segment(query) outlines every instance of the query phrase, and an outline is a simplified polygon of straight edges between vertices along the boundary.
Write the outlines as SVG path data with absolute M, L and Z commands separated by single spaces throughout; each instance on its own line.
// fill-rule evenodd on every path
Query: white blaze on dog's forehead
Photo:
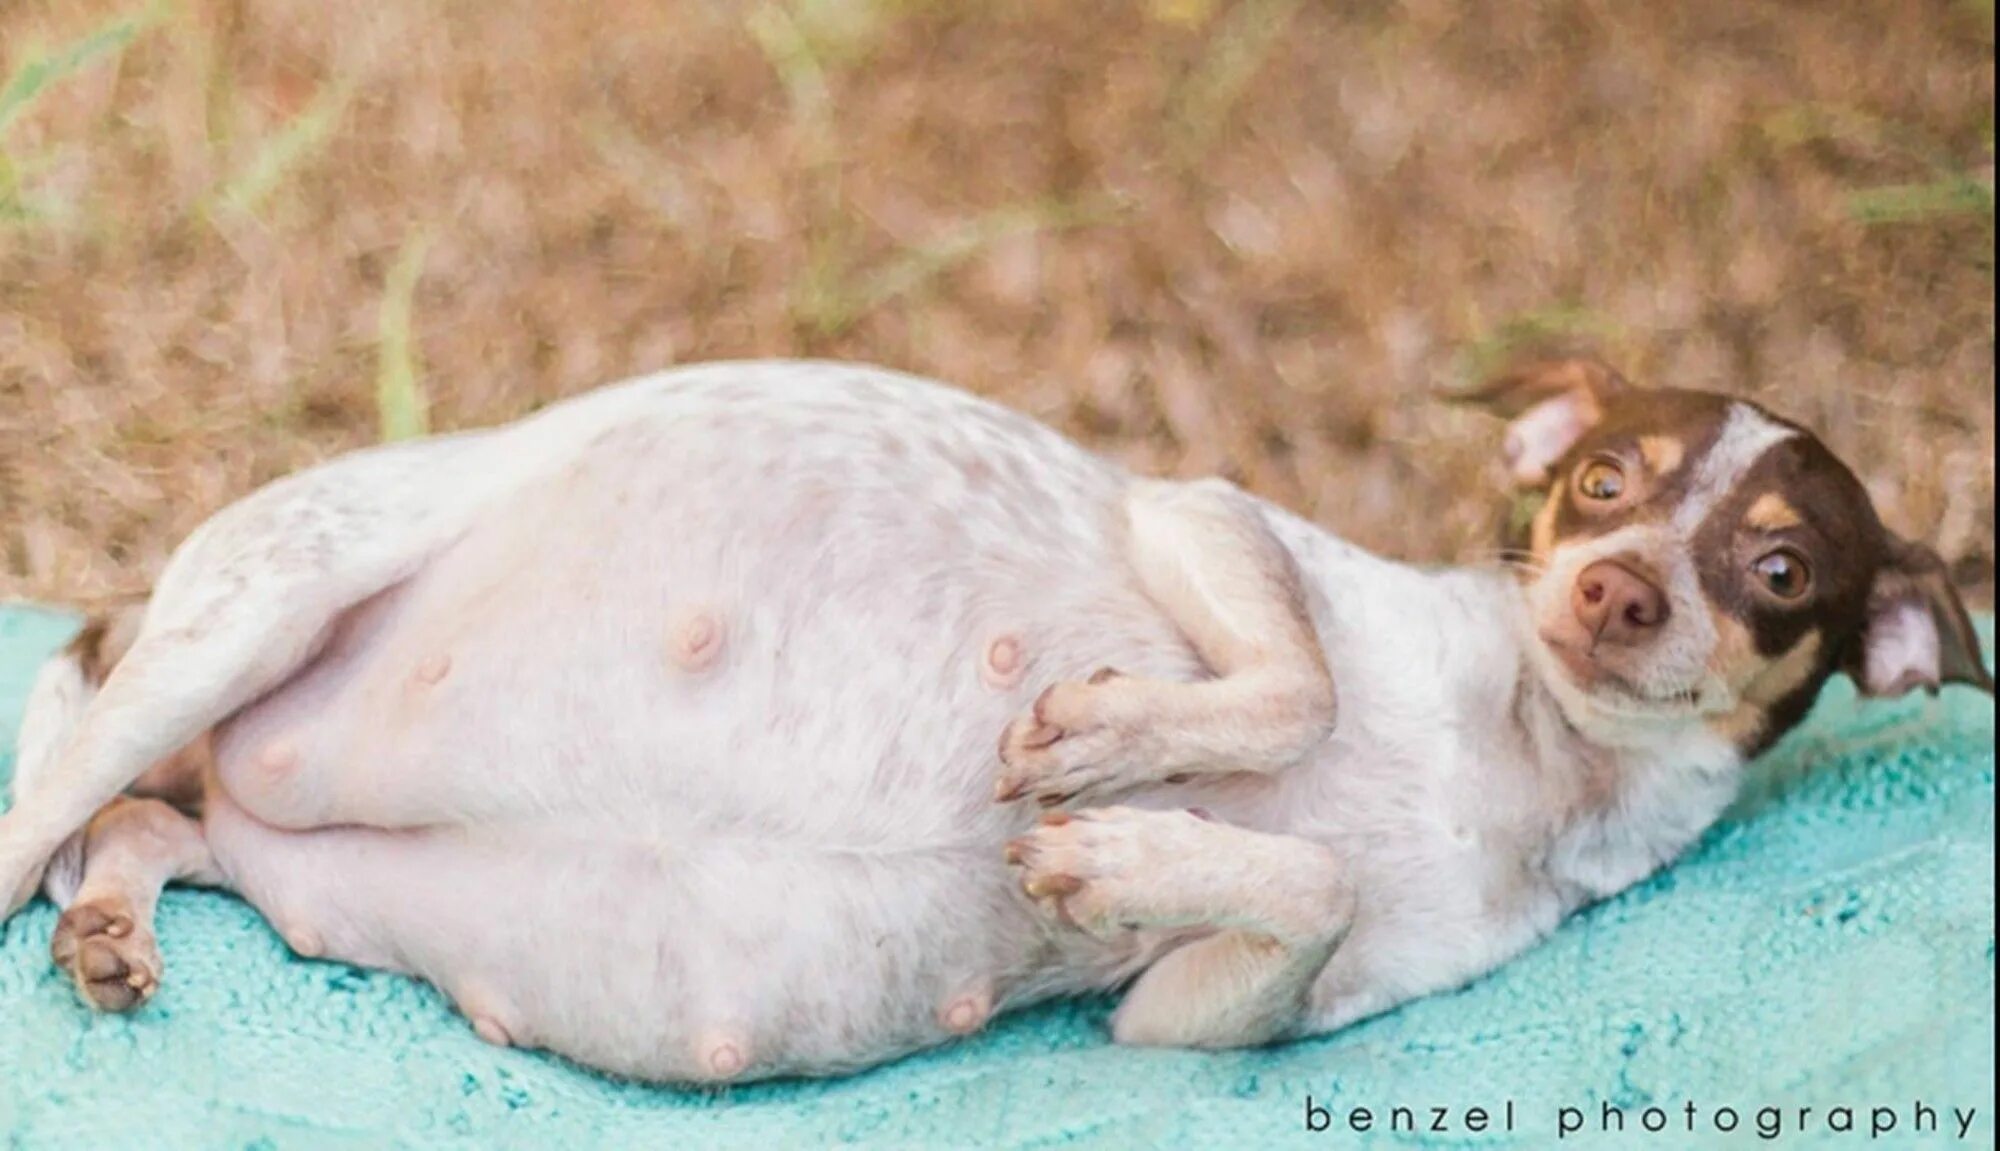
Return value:
M 1713 445 L 1702 456 L 1686 496 L 1674 515 L 1674 526 L 1685 533 L 1699 525 L 1738 485 L 1745 474 L 1773 447 L 1798 435 L 1795 430 L 1780 424 L 1747 405 L 1733 404 Z

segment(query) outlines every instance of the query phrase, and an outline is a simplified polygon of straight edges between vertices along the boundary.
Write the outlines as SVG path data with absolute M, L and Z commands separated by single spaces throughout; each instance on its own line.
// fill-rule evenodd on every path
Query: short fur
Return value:
M 360 452 L 270 486 L 213 518 L 175 554 L 122 660 L 95 635 L 52 664 L 30 707 L 14 809 L 0 820 L 0 890 L 18 907 L 65 843 L 84 869 L 50 871 L 50 893 L 67 904 L 54 955 L 99 1008 L 136 1007 L 160 985 L 150 908 L 165 881 L 224 883 L 259 907 L 299 953 L 408 972 L 444 987 L 488 1041 L 544 1047 L 635 1077 L 708 1082 L 849 1070 L 976 1030 L 995 1012 L 1051 996 L 1133 983 L 1113 1024 L 1122 1041 L 1221 1047 L 1326 1031 L 1479 975 L 1679 854 L 1730 801 L 1749 755 L 1792 725 L 1829 674 L 1849 667 L 1878 693 L 1961 680 L 1991 690 L 1962 608 L 1927 556 L 1880 528 L 1853 478 L 1803 431 L 1721 396 L 1635 390 L 1595 360 L 1523 366 L 1480 397 L 1511 417 L 1511 473 L 1548 491 L 1520 569 L 1419 570 L 1376 557 L 1224 484 L 1139 481 L 1024 418 L 946 388 L 876 369 L 809 363 L 714 364 L 609 387 L 505 428 Z M 1605 631 L 1606 605 L 1578 615 L 1579 572 L 1616 561 L 1671 613 Z M 1780 544 L 1815 572 L 1812 598 L 1779 604 L 1747 582 Z M 164 802 L 119 797 L 147 772 L 157 791 L 199 780 L 200 826 Z M 1579 468 L 1595 465 L 1626 477 L 1615 501 L 1579 490 Z

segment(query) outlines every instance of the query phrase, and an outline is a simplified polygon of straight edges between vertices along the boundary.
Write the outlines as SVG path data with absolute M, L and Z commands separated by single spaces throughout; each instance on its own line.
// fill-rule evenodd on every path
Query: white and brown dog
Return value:
M 1478 396 L 1512 419 L 1506 453 L 1515 478 L 1547 492 L 1514 566 L 1421 571 L 1369 555 L 1224 484 L 1138 480 L 1026 419 L 955 391 L 877 369 L 814 363 L 721 364 L 673 372 L 584 395 L 505 428 L 359 452 L 270 486 L 214 517 L 179 548 L 140 619 L 92 627 L 40 676 L 23 732 L 14 808 L 0 820 L 0 896 L 11 911 L 42 886 L 66 908 L 52 950 L 92 1005 L 118 1011 L 145 1002 L 161 977 L 151 912 L 166 881 L 226 885 L 266 914 L 297 952 L 420 975 L 449 992 L 487 1040 L 542 1047 L 633 1077 L 709 1082 L 850 1070 L 978 1029 L 998 1009 L 1132 981 L 1113 1028 L 1125 1043 L 1227 1046 L 1319 1033 L 1477 976 L 1673 858 L 1730 802 L 1748 759 L 1798 722 L 1828 677 L 1844 670 L 1874 695 L 1957 682 L 1992 691 L 1969 620 L 1934 554 L 1885 530 L 1857 480 L 1809 433 L 1744 402 L 1691 391 L 1636 391 L 1595 360 L 1542 361 L 1497 380 Z

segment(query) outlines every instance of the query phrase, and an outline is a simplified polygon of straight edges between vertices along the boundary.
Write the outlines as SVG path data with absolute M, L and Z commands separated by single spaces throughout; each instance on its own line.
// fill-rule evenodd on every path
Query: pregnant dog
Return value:
M 702 1083 L 848 1071 L 980 1029 L 995 1012 L 1050 997 L 1129 985 L 1112 1027 L 1122 1043 L 1228 1047 L 1320 1033 L 1478 976 L 1677 856 L 1731 801 L 1749 759 L 1800 720 L 1829 676 L 1845 672 L 1876 696 L 1957 682 L 1992 691 L 1971 625 L 1935 554 L 1884 529 L 1856 478 L 1807 431 L 1742 401 L 1692 391 L 1635 389 L 1597 360 L 1530 363 L 1474 395 L 1508 418 L 1507 470 L 1545 498 L 1504 566 L 1425 571 L 1378 558 L 1223 483 L 1139 480 L 1027 419 L 941 386 L 876 369 L 817 363 L 716 364 L 604 388 L 503 428 L 361 451 L 269 486 L 213 518 L 178 549 L 141 616 L 95 624 L 39 677 L 23 733 L 14 807 L 0 821 L 0 897 L 11 912 L 40 887 L 65 908 L 52 951 L 97 1008 L 136 1008 L 162 977 L 151 912 L 167 881 L 225 886 L 257 906 L 298 953 L 413 974 L 444 988 L 487 1041 L 548 1049 L 630 1077 Z

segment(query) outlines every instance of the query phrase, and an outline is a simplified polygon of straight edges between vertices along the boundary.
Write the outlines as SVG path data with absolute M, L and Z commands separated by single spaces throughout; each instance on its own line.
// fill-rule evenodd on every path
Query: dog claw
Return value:
M 1082 880 L 1074 876 L 1059 873 L 1045 876 L 1034 876 L 1025 881 L 1023 888 L 1028 895 L 1036 899 L 1051 898 L 1063 898 L 1080 892 L 1084 885 Z
M 1173 833 L 1186 831 L 1176 814 L 1112 807 L 1049 814 L 1040 825 L 1021 838 L 1026 848 L 1021 887 L 1034 901 L 1036 910 L 1057 924 L 1105 940 L 1173 921 L 1171 914 L 1160 909 L 1158 879 L 1189 841 L 1173 838 Z
M 1139 763 L 1135 721 L 1129 713 L 1132 684 L 1117 670 L 1103 667 L 1084 680 L 1063 681 L 1049 686 L 1037 698 L 1032 708 L 1018 715 L 1003 733 L 999 751 L 1005 785 L 1001 793 L 1001 802 L 1032 795 L 1043 809 L 1074 801 L 1081 796 L 1128 786 L 1147 778 Z
M 1064 737 L 1065 731 L 1060 727 L 1043 722 L 1039 722 L 1023 734 L 1019 745 L 1028 750 L 1041 750 L 1054 745 Z

